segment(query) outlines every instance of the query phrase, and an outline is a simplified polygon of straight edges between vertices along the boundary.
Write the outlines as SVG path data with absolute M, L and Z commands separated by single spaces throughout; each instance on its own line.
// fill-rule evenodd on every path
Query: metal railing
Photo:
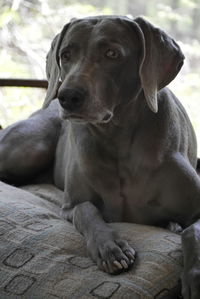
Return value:
M 0 81 L 0 86 L 3 87 L 9 86 L 10 87 L 25 87 L 42 88 L 46 88 L 48 87 L 48 83 L 47 80 L 31 79 L 17 79 L 19 78 L 13 79 L 7 78 L 5 79 L 1 78 Z

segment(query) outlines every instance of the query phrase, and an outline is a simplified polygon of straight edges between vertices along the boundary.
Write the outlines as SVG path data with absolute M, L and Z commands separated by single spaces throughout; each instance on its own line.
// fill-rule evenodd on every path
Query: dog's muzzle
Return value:
M 87 105 L 84 105 L 87 99 L 87 93 L 84 89 L 78 88 L 68 88 L 67 87 L 60 89 L 58 92 L 58 99 L 61 106 L 61 118 L 64 119 L 69 119 L 78 122 L 102 123 L 107 123 L 111 120 L 113 116 L 113 112 L 107 109 L 97 109 L 97 111 L 92 113 L 87 109 Z

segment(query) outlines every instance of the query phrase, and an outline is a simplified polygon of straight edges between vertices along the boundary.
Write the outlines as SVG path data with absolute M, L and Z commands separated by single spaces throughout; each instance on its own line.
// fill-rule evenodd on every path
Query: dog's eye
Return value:
M 61 59 L 65 62 L 69 61 L 71 57 L 71 55 L 70 51 L 66 51 L 61 54 Z
M 119 56 L 119 52 L 115 50 L 111 49 L 109 49 L 105 52 L 105 56 L 112 59 L 117 59 Z

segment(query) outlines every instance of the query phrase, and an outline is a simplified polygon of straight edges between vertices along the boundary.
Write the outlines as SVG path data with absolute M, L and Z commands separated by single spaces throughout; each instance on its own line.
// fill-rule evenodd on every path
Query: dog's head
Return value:
M 115 108 L 122 103 L 126 103 L 135 98 L 142 88 L 148 105 L 153 112 L 157 112 L 157 91 L 171 82 L 175 77 L 179 71 L 183 63 L 184 57 L 179 47 L 174 40 L 165 33 L 140 17 L 132 20 L 125 17 L 109 16 L 101 16 L 81 19 L 76 19 L 65 25 L 61 33 L 56 36 L 52 43 L 51 48 L 47 56 L 47 61 L 46 70 L 49 83 L 46 97 L 43 108 L 47 107 L 51 100 L 58 97 L 61 107 L 62 117 L 96 123 L 107 122 L 111 119 Z

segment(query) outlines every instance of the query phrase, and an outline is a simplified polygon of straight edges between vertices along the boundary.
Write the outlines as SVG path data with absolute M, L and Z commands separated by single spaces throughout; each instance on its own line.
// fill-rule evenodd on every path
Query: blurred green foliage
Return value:
M 87 0 L 78 1 L 70 0 L 51 1 L 49 0 L 0 0 L 0 62 L 1 78 L 35 78 L 42 79 L 46 77 L 45 72 L 45 57 L 50 45 L 52 39 L 71 18 L 76 17 L 82 17 L 90 15 L 107 14 L 129 15 L 136 16 L 140 15 L 145 17 L 150 21 L 163 29 L 177 40 L 181 47 L 186 57 L 184 66 L 181 71 L 178 77 L 171 83 L 170 87 L 176 94 L 183 103 L 191 118 L 199 140 L 200 140 L 200 70 L 200 0 L 153 0 L 149 1 L 143 0 Z M 26 88 L 0 88 L 0 124 L 4 127 L 13 122 L 26 117 L 41 106 L 44 99 L 45 90 Z

